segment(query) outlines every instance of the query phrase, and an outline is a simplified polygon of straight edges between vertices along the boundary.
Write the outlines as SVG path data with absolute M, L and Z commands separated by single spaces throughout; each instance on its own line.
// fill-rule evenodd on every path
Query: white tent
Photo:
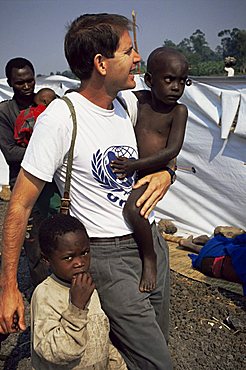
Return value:
M 171 187 L 168 193 L 156 208 L 157 218 L 168 218 L 174 221 L 180 232 L 186 232 L 196 234 L 211 234 L 216 226 L 223 225 L 229 225 L 246 228 L 245 214 L 246 206 L 246 98 L 246 78 L 230 77 L 232 78 L 199 78 L 193 79 L 193 84 L 186 89 L 181 101 L 188 106 L 189 115 L 184 144 L 178 159 L 177 181 Z M 78 81 L 59 76 L 37 79 L 36 90 L 47 85 L 54 89 L 58 95 L 62 95 L 67 89 L 77 87 Z M 12 95 L 11 91 L 7 86 L 6 80 L 2 79 L 0 83 L 0 100 L 5 99 Z M 2 174 L 6 174 L 7 168 L 0 156 L 0 184 L 2 180 Z M 140 76 L 137 81 L 137 88 L 142 88 L 144 84 Z M 191 172 L 191 167 L 195 167 L 196 173 Z M 236 127 L 231 131 L 232 123 Z

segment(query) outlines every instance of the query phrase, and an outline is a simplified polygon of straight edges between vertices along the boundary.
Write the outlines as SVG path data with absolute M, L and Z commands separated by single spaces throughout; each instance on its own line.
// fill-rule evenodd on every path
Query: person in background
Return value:
M 188 62 L 184 55 L 172 48 L 161 47 L 152 51 L 147 61 L 147 71 L 145 74 L 145 83 L 151 90 L 135 91 L 138 102 L 138 116 L 135 130 L 140 158 L 138 159 L 121 157 L 111 162 L 111 166 L 120 179 L 130 176 L 137 170 L 138 179 L 154 171 L 161 171 L 172 159 L 176 158 L 180 151 L 183 143 L 188 113 L 186 106 L 177 102 L 181 97 L 184 91 L 185 85 L 188 79 Z M 138 189 L 133 189 L 124 207 L 123 212 L 126 221 L 132 226 L 135 238 L 140 249 L 140 253 L 143 263 L 143 269 L 139 289 L 142 291 L 150 292 L 156 288 L 156 255 L 154 249 L 150 223 L 139 214 L 139 210 L 136 206 L 136 201 L 143 193 L 147 186 L 143 186 Z M 173 177 L 175 173 L 171 168 L 165 167 Z
M 25 153 L 26 148 L 18 145 L 14 137 L 14 130 L 17 117 L 28 109 L 32 108 L 34 104 L 35 96 L 34 90 L 35 86 L 35 72 L 32 63 L 28 60 L 21 57 L 17 57 L 8 61 L 5 68 L 5 72 L 9 86 L 13 89 L 14 94 L 12 99 L 0 103 L 0 148 L 9 166 L 9 181 L 11 192 L 13 188 L 20 170 L 20 165 Z M 30 215 L 25 233 L 24 247 L 28 262 L 32 284 L 35 286 L 47 277 L 48 271 L 46 267 L 40 259 L 40 252 L 38 244 L 37 232 L 38 226 L 41 220 L 41 216 L 37 207 L 34 207 Z M 1 279 L 5 279 L 4 273 Z
M 193 267 L 209 277 L 220 278 L 229 281 L 239 283 L 243 285 L 244 295 L 246 295 L 246 233 L 243 232 L 233 237 L 227 237 L 223 234 L 219 233 L 210 238 L 206 235 L 199 236 L 194 239 L 192 235 L 186 239 L 181 239 L 179 245 L 183 248 L 196 253 L 187 255 L 191 258 Z
M 66 95 L 71 101 L 75 109 L 78 128 L 75 143 L 70 193 L 71 204 L 70 213 L 84 224 L 90 237 L 91 255 L 91 274 L 96 285 L 103 309 L 110 321 L 111 337 L 112 343 L 118 348 L 130 370 L 142 369 L 171 370 L 172 366 L 170 355 L 167 347 L 169 316 L 169 266 L 167 246 L 163 238 L 158 233 L 155 223 L 151 223 L 157 262 L 157 279 L 156 288 L 153 293 L 140 292 L 139 287 L 142 265 L 138 247 L 131 229 L 124 220 L 122 209 L 134 183 L 133 176 L 121 181 L 111 170 L 110 161 L 122 153 L 138 158 L 137 145 L 132 122 L 122 105 L 116 98 L 121 90 L 133 89 L 136 84 L 134 80 L 134 71 L 141 58 L 134 49 L 129 32 L 132 28 L 132 22 L 122 15 L 101 13 L 80 15 L 69 27 L 65 39 L 65 54 L 71 70 L 82 81 L 79 90 Z M 28 218 L 32 208 L 46 182 L 51 182 L 54 176 L 61 194 L 64 188 L 68 152 L 70 147 L 73 127 L 70 110 L 62 99 L 56 99 L 49 106 L 45 112 L 39 116 L 31 139 L 27 149 L 4 223 L 2 267 L 7 279 L 0 296 L 0 332 L 16 332 L 12 327 L 13 316 L 16 311 L 19 317 L 18 326 L 21 331 L 25 329 L 23 301 L 16 282 L 16 275 L 20 250 Z M 171 178 L 168 171 L 164 170 L 141 178 L 135 187 L 140 187 L 148 182 L 148 188 L 137 202 L 143 217 L 147 217 L 169 188 Z
M 32 342 L 31 361 L 33 370 L 56 369 L 60 366 L 72 369 L 78 369 L 127 370 L 123 359 L 117 350 L 111 343 L 109 339 L 109 322 L 101 307 L 95 285 L 89 272 L 90 264 L 90 244 L 88 235 L 84 226 L 79 220 L 69 215 L 58 214 L 44 220 L 41 224 L 39 231 L 39 243 L 43 257 L 52 270 L 52 275 L 42 282 L 34 291 L 31 302 L 31 332 Z

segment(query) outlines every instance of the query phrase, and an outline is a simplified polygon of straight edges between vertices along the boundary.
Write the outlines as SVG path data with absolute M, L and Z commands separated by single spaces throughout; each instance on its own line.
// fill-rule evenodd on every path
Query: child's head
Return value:
M 89 237 L 83 224 L 77 219 L 69 215 L 57 214 L 46 219 L 41 223 L 39 231 L 39 242 L 41 250 L 45 260 L 48 262 L 53 273 L 59 278 L 67 282 L 71 282 L 75 274 L 88 271 L 90 264 L 90 250 Z
M 147 62 L 147 71 L 145 75 L 145 82 L 147 86 L 151 88 L 152 94 L 155 99 L 162 102 L 167 105 L 172 105 L 176 104 L 177 100 L 182 96 L 185 86 L 187 82 L 188 68 L 188 62 L 185 56 L 177 50 L 172 48 L 163 47 L 159 47 L 152 52 L 149 56 Z
M 36 105 L 43 105 L 48 106 L 55 98 L 56 100 L 56 95 L 55 91 L 49 88 L 41 88 L 36 94 L 34 98 L 34 101 Z

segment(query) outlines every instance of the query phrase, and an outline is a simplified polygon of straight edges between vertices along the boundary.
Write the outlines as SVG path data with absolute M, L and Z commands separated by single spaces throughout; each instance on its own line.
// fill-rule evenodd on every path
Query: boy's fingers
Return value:
M 23 305 L 17 309 L 17 313 L 19 320 L 18 318 L 18 323 L 19 329 L 23 331 L 26 330 L 26 327 L 24 313 L 24 305 Z
M 72 277 L 71 286 L 74 287 L 76 283 L 76 276 L 74 276 Z

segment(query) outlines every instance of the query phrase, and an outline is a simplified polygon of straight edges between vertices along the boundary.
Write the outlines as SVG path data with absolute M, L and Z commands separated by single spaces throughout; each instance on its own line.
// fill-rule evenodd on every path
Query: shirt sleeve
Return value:
M 45 294 L 42 293 L 43 299 L 37 299 L 37 294 L 34 293 L 32 300 L 32 313 L 33 321 L 32 336 L 33 350 L 42 358 L 49 362 L 62 365 L 65 365 L 74 361 L 81 359 L 85 350 L 89 338 L 88 337 L 87 326 L 88 320 L 87 318 L 88 310 L 82 310 L 71 304 L 68 305 L 67 309 L 60 313 L 59 312 L 59 299 L 56 303 L 56 307 L 53 307 L 52 304 L 45 299 Z
M 62 165 L 70 147 L 73 125 L 70 112 L 65 102 L 60 99 L 57 99 L 50 104 L 43 113 L 39 116 L 35 125 L 34 130 L 29 143 L 23 160 L 21 165 L 25 170 L 41 180 L 51 182 L 54 174 L 58 168 Z

